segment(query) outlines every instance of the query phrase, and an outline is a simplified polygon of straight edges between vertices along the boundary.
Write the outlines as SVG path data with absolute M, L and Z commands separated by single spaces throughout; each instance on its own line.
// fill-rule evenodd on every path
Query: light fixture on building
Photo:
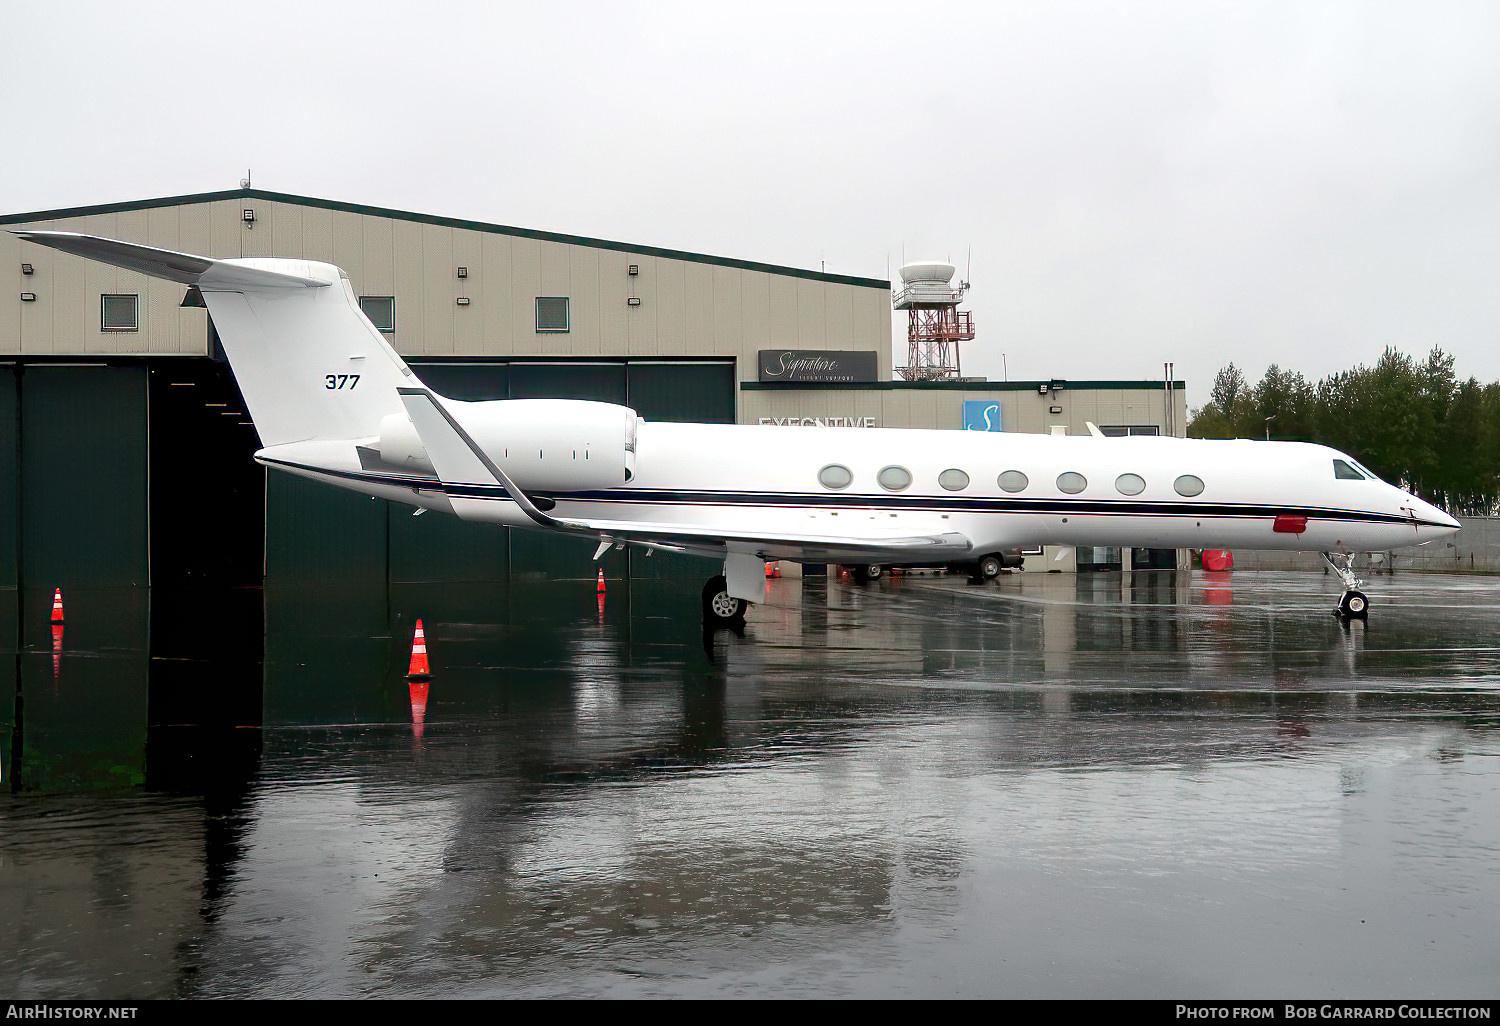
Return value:
M 35 302 L 38 296 L 34 293 L 28 292 L 23 292 L 20 297 L 22 302 Z
M 629 297 L 627 300 L 627 305 L 633 307 L 637 307 L 641 305 L 641 299 L 637 297 Z
M 469 297 L 463 296 L 458 296 L 455 303 L 459 306 L 469 306 L 471 301 Z
M 32 264 L 28 263 L 21 263 L 21 273 L 24 275 L 32 275 L 34 272 L 34 268 Z
M 457 278 L 462 279 L 466 279 L 468 276 L 468 268 L 465 266 L 459 266 L 457 269 Z
M 1049 413 L 1054 415 L 1063 413 L 1063 408 L 1060 406 L 1054 406 L 1049 407 Z
M 255 210 L 248 208 L 244 208 L 242 214 L 242 221 L 248 225 L 252 225 L 256 220 Z
M 1049 387 L 1047 383 L 1043 383 L 1038 385 L 1037 391 L 1039 395 L 1045 396 L 1049 394 Z
M 628 266 L 628 275 L 633 276 L 637 276 L 639 273 L 639 265 L 632 264 Z

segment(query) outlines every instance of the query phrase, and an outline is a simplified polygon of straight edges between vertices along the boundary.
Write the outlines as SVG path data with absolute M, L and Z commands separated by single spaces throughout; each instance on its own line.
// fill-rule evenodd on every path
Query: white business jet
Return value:
M 533 399 L 463 402 L 440 397 L 421 382 L 360 310 L 347 273 L 328 263 L 288 259 L 216 260 L 67 232 L 22 231 L 23 240 L 196 287 L 207 305 L 262 443 L 256 460 L 289 473 L 469 520 L 588 536 L 598 542 L 595 560 L 613 546 L 631 545 L 722 558 L 724 570 L 703 589 L 705 622 L 734 624 L 762 593 L 765 561 L 853 564 L 868 576 L 889 564 L 963 564 L 982 577 L 999 573 L 1001 550 L 1042 545 L 1319 550 L 1345 584 L 1337 613 L 1363 618 L 1369 603 L 1352 568 L 1354 554 L 1426 543 L 1458 531 L 1457 521 L 1329 447 L 1302 443 L 1148 437 L 1058 436 L 908 429 L 851 430 L 646 422 L 627 407 L 592 401 Z

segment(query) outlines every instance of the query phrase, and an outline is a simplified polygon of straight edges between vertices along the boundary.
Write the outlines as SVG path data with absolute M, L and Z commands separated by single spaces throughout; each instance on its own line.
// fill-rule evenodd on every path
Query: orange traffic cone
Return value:
M 426 678 L 430 676 L 430 671 L 427 654 L 422 619 L 417 619 L 416 624 L 408 674 L 408 678 Z M 423 706 L 425 712 L 425 691 Z
M 601 594 L 605 593 L 606 587 L 604 573 L 602 567 L 598 570 L 597 585 L 597 592 Z
M 55 589 L 51 615 L 51 623 L 64 623 L 64 612 L 60 588 Z

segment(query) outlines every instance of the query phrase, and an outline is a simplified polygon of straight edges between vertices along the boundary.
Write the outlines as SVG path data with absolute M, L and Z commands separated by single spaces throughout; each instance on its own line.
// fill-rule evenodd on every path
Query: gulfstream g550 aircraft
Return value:
M 646 422 L 625 406 L 577 400 L 454 401 L 426 388 L 362 313 L 346 273 L 331 264 L 293 259 L 208 259 L 70 232 L 16 232 L 24 240 L 196 287 L 206 302 L 263 445 L 255 458 L 272 467 L 364 493 L 474 520 L 597 538 L 596 558 L 613 545 L 628 544 L 722 558 L 725 571 L 704 587 L 707 621 L 735 622 L 763 591 L 763 561 L 834 562 L 871 568 L 890 563 L 965 563 L 983 575 L 999 571 L 999 551 L 1038 544 L 1320 550 L 1345 583 L 1339 614 L 1363 617 L 1368 603 L 1351 568 L 1353 553 L 1427 543 L 1459 529 L 1451 516 L 1370 473 L 1350 456 L 1320 445 L 1278 442 L 1052 436 L 909 429 L 849 430 Z

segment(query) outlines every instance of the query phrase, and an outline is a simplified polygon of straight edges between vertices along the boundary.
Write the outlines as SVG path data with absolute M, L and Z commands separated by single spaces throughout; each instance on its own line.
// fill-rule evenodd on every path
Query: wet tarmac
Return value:
M 1372 580 L 1370 623 L 1341 624 L 1330 614 L 1337 586 L 1320 574 L 1013 575 L 982 588 L 934 575 L 869 585 L 773 580 L 742 635 L 699 630 L 696 580 L 613 582 L 601 603 L 591 580 L 178 596 L 76 591 L 60 640 L 45 619 L 52 593 L 25 596 L 25 641 L 3 684 L 20 692 L 0 797 L 0 986 L 7 998 L 184 997 L 918 996 L 1231 998 L 1492 998 L 1500 975 L 1500 579 L 1406 575 Z M 419 718 L 405 674 L 414 619 L 423 618 L 433 674 Z M 193 626 L 167 638 L 168 608 Z

